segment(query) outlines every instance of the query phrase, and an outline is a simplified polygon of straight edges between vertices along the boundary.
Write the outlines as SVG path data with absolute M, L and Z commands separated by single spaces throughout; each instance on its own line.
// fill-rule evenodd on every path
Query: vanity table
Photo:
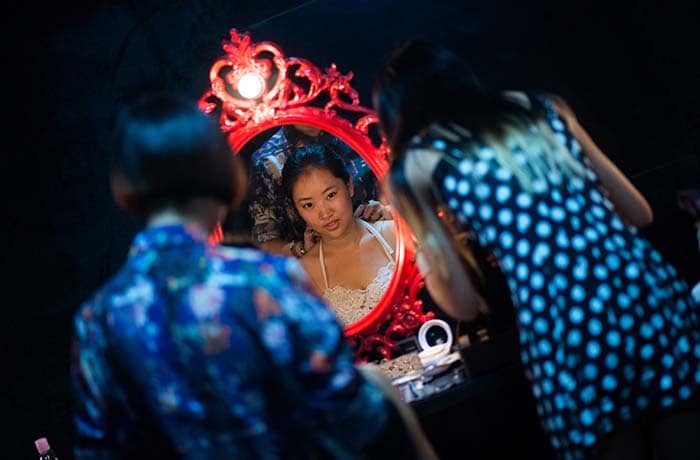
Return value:
M 399 378 L 397 387 L 415 410 L 422 426 L 441 459 L 532 459 L 547 460 L 555 458 L 536 413 L 535 403 L 514 345 L 515 331 L 509 331 L 483 342 L 461 350 L 462 357 L 440 375 L 401 383 Z M 412 385 L 415 391 L 405 388 Z

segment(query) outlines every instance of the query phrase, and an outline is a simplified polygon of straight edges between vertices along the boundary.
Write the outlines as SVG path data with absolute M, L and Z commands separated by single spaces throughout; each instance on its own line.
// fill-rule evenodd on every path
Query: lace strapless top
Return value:
M 395 263 L 392 261 L 386 265 L 379 268 L 377 274 L 372 282 L 368 285 L 366 289 L 352 289 L 339 285 L 326 289 L 323 293 L 323 299 L 333 308 L 342 324 L 347 325 L 354 323 L 361 319 L 373 309 L 382 297 L 390 282 L 393 274 Z
M 357 322 L 373 309 L 382 297 L 391 280 L 395 265 L 393 257 L 393 250 L 376 228 L 364 221 L 359 220 L 377 240 L 380 244 L 389 261 L 386 265 L 379 267 L 374 278 L 365 289 L 353 289 L 338 285 L 332 287 L 328 286 L 327 276 L 324 259 L 322 241 L 319 244 L 319 259 L 323 275 L 325 286 L 322 296 L 325 301 L 332 307 L 341 323 L 347 325 Z

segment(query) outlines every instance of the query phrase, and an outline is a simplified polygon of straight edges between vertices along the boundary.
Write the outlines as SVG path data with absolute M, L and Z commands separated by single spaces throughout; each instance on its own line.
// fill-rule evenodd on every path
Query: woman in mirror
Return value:
M 330 144 L 318 144 L 296 149 L 286 163 L 282 173 L 282 186 L 293 207 L 318 241 L 301 260 L 318 292 L 333 308 L 342 323 L 346 325 L 353 323 L 365 316 L 380 300 L 389 284 L 394 271 L 394 248 L 396 237 L 393 220 L 380 220 L 371 224 L 354 215 L 352 199 L 355 189 L 346 167 L 336 149 Z
M 690 296 L 688 286 L 669 263 L 635 229 L 651 223 L 653 213 L 643 196 L 595 144 L 567 105 L 552 95 L 485 92 L 465 62 L 447 50 L 425 42 L 412 42 L 398 50 L 377 80 L 373 101 L 393 155 L 389 182 L 398 210 L 411 226 L 420 243 L 418 263 L 430 292 L 446 313 L 467 321 L 474 318 L 483 304 L 474 275 L 465 269 L 458 245 L 444 221 L 452 213 L 457 231 L 474 230 L 482 246 L 496 256 L 508 283 L 517 313 L 522 359 L 543 426 L 560 458 L 626 458 L 691 459 L 700 451 L 697 434 L 700 418 L 700 309 Z
M 316 127 L 302 124 L 284 125 L 268 139 L 252 156 L 251 192 L 250 213 L 253 221 L 252 234 L 253 241 L 265 250 L 282 254 L 300 257 L 313 247 L 315 240 L 312 236 L 311 232 L 297 216 L 295 212 L 287 206 L 281 187 L 281 172 L 289 155 L 297 148 L 309 145 L 330 144 L 338 151 L 344 161 L 352 180 L 355 193 L 353 203 L 358 216 L 370 222 L 382 219 L 391 219 L 390 207 L 377 201 L 376 178 L 365 161 L 344 143 L 337 138 Z

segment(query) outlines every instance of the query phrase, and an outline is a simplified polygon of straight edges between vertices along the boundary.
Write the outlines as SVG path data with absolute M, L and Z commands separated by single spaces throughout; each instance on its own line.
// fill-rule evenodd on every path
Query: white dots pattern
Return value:
M 496 199 L 499 203 L 503 203 L 509 199 L 511 195 L 511 192 L 509 187 L 502 185 L 496 188 Z
M 539 180 L 533 183 L 534 195 L 522 189 L 511 173 L 499 164 L 491 151 L 483 150 L 476 156 L 453 163 L 441 162 L 435 173 L 444 200 L 479 236 L 486 249 L 498 256 L 517 308 L 522 361 L 532 382 L 538 410 L 553 443 L 563 458 L 585 458 L 586 448 L 614 429 L 619 420 L 628 421 L 650 406 L 668 406 L 697 394 L 700 381 L 700 309 L 691 299 L 686 285 L 652 247 L 619 219 L 584 157 L 581 149 L 549 104 L 533 104 L 544 114 L 556 136 L 585 167 L 586 177 L 564 177 L 560 185 L 548 174 L 549 184 Z M 462 143 L 426 137 L 422 142 L 453 154 L 458 158 Z M 515 163 L 527 164 L 524 152 L 518 149 L 514 153 Z M 645 363 L 639 369 L 630 363 Z

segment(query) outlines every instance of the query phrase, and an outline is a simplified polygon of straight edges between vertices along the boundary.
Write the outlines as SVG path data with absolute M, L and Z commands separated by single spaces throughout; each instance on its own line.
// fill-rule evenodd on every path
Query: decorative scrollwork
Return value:
M 353 124 L 354 128 L 367 136 L 370 125 L 378 123 L 378 119 L 371 110 L 360 105 L 358 92 L 351 84 L 353 73 L 342 74 L 333 62 L 324 72 L 306 59 L 285 56 L 276 44 L 269 42 L 254 43 L 247 32 L 242 34 L 235 29 L 231 29 L 229 40 L 224 40 L 222 45 L 225 55 L 217 60 L 210 69 L 211 88 L 200 98 L 200 108 L 206 113 L 212 113 L 220 108 L 220 126 L 227 133 L 251 122 L 259 123 L 276 116 L 278 111 L 298 107 L 306 107 L 319 100 L 323 94 L 329 99 L 322 108 L 330 116 L 336 116 L 338 109 L 357 114 L 359 118 Z M 242 78 L 250 74 L 259 75 L 264 83 L 262 93 L 255 98 L 244 97 L 237 88 Z M 382 153 L 386 154 L 386 149 L 382 144 Z
M 420 291 L 424 288 L 423 278 L 415 265 L 409 265 L 402 274 L 401 283 L 398 292 L 402 294 L 398 300 L 393 305 L 391 309 L 385 312 L 381 319 L 359 333 L 349 336 L 349 341 L 356 351 L 357 361 L 365 361 L 379 354 L 385 359 L 390 359 L 395 356 L 398 350 L 396 338 L 403 338 L 414 334 L 423 323 L 435 317 L 435 313 L 431 311 L 424 313 L 422 300 L 418 299 Z

